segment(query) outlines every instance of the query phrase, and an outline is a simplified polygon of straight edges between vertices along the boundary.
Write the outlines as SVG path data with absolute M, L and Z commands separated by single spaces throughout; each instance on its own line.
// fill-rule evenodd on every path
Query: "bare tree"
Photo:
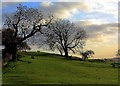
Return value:
M 88 59 L 91 55 L 95 54 L 94 51 L 90 50 L 88 50 L 84 52 L 80 52 L 80 55 L 82 55 L 82 59 L 84 60 Z
M 120 56 L 120 50 L 119 48 L 116 55 L 119 56 Z
M 47 18 L 45 18 L 41 11 L 40 11 L 37 9 L 33 8 L 29 8 L 20 4 L 17 8 L 16 12 L 15 12 L 10 15 L 5 15 L 5 20 L 4 29 L 12 29 L 13 32 L 12 37 L 13 38 L 10 38 L 15 40 L 7 41 L 7 38 L 6 41 L 2 44 L 4 45 L 6 50 L 11 51 L 11 52 L 13 56 L 13 60 L 15 60 L 16 59 L 17 45 L 21 43 L 27 39 L 33 36 L 38 32 L 42 33 L 42 31 L 41 30 L 49 25 L 53 19 L 53 17 L 52 16 Z
M 85 40 L 84 40 L 86 36 L 86 34 L 85 30 L 84 30 L 79 27 L 77 27 L 72 23 L 68 20 L 64 20 L 61 19 L 54 21 L 54 23 L 50 24 L 49 27 L 46 32 L 48 34 L 44 34 L 46 35 L 46 43 L 49 45 L 50 49 L 55 50 L 53 49 L 58 49 L 62 56 L 64 52 L 64 56 L 67 58 L 69 57 L 68 52 L 70 50 L 75 53 L 75 51 L 78 45 L 79 46 L 82 48 L 84 46 Z

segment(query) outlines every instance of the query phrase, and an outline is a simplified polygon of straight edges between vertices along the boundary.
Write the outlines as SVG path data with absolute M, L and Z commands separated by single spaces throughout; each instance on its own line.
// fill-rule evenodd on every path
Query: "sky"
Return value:
M 94 51 L 95 53 L 94 57 L 99 58 L 114 57 L 118 49 L 118 0 L 79 0 L 74 0 L 74 3 L 73 0 L 44 0 L 44 2 L 41 0 L 33 0 L 0 0 L 2 1 L 2 5 L 0 8 L 2 11 L 0 15 L 1 15 L 4 13 L 11 13 L 15 11 L 19 3 L 20 3 L 29 7 L 37 8 L 41 10 L 45 13 L 53 13 L 56 17 L 64 19 L 68 19 L 73 22 L 78 26 L 83 28 L 86 30 L 88 37 L 86 41 L 86 44 L 85 49 L 88 50 L 90 49 Z M 34 44 L 32 49 L 36 49 L 37 48 Z

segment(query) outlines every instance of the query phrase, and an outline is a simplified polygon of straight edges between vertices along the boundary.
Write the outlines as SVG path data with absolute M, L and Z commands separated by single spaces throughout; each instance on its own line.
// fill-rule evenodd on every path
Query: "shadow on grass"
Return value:
M 27 61 L 19 59 L 16 60 L 18 61 L 28 63 L 33 63 L 31 61 Z

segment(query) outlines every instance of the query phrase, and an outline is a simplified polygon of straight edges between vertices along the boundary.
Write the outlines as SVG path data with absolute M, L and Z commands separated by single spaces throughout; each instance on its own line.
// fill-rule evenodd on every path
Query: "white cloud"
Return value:
M 87 19 L 82 21 L 87 22 L 85 21 L 89 22 L 89 25 L 97 25 L 106 24 L 110 22 L 107 22 L 102 19 Z
M 69 3 L 71 1 L 72 2 L 76 2 L 76 1 L 80 2 L 85 3 L 85 4 L 88 8 L 86 11 L 85 9 L 83 10 L 87 12 L 85 13 L 89 13 L 88 16 L 89 16 L 92 17 L 92 15 L 95 20 L 96 19 L 98 18 L 94 18 L 94 15 L 93 14 L 95 13 L 96 14 L 96 12 L 100 14 L 98 14 L 97 15 L 97 16 L 101 15 L 102 13 L 102 15 L 106 15 L 104 18 L 105 19 L 107 19 L 109 17 L 110 19 L 112 15 L 113 20 L 114 18 L 113 22 L 117 22 L 118 16 L 118 1 L 120 0 L 100 0 L 102 1 L 96 0 L 91 0 L 93 1 L 89 0 L 83 0 L 85 1 L 80 0 L 76 0 L 72 1 L 74 0 L 69 0 Z M 68 0 L 62 0 L 64 2 L 68 2 Z M 84 16 L 88 17 L 87 16 L 87 15 Z M 108 16 L 107 18 L 106 16 L 108 15 Z M 102 18 L 101 18 L 102 20 L 104 19 Z M 60 0 L 58 0 L 60 1 L 62 1 Z
M 115 17 L 119 16 L 118 15 L 118 2 L 103 2 L 99 1 L 101 2 L 90 2 L 89 4 L 91 8 L 91 11 L 95 11 L 102 12 L 107 14 L 111 14 Z
M 73 17 L 74 19 L 74 15 L 73 14 L 79 13 L 79 15 L 82 9 L 86 14 L 86 15 L 82 17 L 86 17 L 86 21 L 89 18 L 91 18 L 91 21 L 95 21 L 93 22 L 98 24 L 102 23 L 111 22 L 116 22 L 117 24 L 118 18 L 118 0 L 102 0 L 104 1 L 95 0 L 89 1 L 91 0 L 87 0 L 81 1 L 83 0 L 78 0 L 77 4 L 76 2 L 75 4 L 76 0 L 73 3 L 73 0 L 71 0 L 72 2 L 71 4 L 70 0 L 68 3 L 68 0 L 64 0 L 63 2 L 65 2 L 61 4 L 61 2 L 58 2 L 60 3 L 56 5 L 56 6 L 57 7 L 53 6 L 55 10 L 56 9 L 57 9 L 57 11 L 54 11 L 55 14 L 60 17 L 64 18 Z M 52 6 L 50 7 L 52 8 Z
M 48 1 L 49 2 L 41 2 L 41 5 L 44 7 L 48 7 L 52 5 L 52 2 Z

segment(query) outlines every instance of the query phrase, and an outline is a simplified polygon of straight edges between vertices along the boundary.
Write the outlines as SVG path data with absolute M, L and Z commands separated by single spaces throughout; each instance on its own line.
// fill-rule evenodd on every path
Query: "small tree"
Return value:
M 80 52 L 80 55 L 82 55 L 82 59 L 85 60 L 89 58 L 90 56 L 90 55 L 94 54 L 94 51 L 90 50 L 88 50 L 84 52 Z
M 5 39 L 3 37 L 3 40 L 5 40 L 3 43 L 3 46 L 4 44 L 6 50 L 11 53 L 13 57 L 12 56 L 12 60 L 15 60 L 16 58 L 17 46 L 23 42 L 27 39 L 33 36 L 38 32 L 40 32 L 42 35 L 42 31 L 41 30 L 49 25 L 53 19 L 53 17 L 51 17 L 45 18 L 41 11 L 37 10 L 39 9 L 29 8 L 20 4 L 17 8 L 16 12 L 15 12 L 10 15 L 5 15 L 5 20 L 4 24 L 5 22 L 3 29 L 8 29 L 11 33 L 5 33 L 2 35 L 9 35 L 9 34 L 12 36 L 7 38 L 5 36 Z
M 117 54 L 117 56 L 120 56 L 120 49 L 118 49 Z
M 84 40 L 86 36 L 86 34 L 85 30 L 84 30 L 79 27 L 77 27 L 72 23 L 68 20 L 60 20 L 62 19 L 54 21 L 52 24 L 50 24 L 48 29 L 47 30 L 45 36 L 46 34 L 46 43 L 49 45 L 50 49 L 55 50 L 53 49 L 58 49 L 62 56 L 64 52 L 64 56 L 67 58 L 69 57 L 68 52 L 70 50 L 75 53 L 75 49 L 78 45 L 79 46 L 83 47 L 85 42 L 85 40 Z

